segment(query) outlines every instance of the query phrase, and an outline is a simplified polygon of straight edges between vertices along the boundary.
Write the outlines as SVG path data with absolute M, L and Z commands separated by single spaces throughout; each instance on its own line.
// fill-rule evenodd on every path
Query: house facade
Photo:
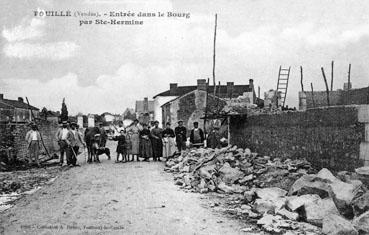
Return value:
M 0 122 L 28 122 L 33 121 L 33 119 L 32 114 L 33 114 L 35 118 L 39 118 L 39 109 L 33 106 L 29 106 L 28 104 L 24 102 L 24 98 L 20 97 L 16 100 L 5 99 L 3 94 L 0 94 Z
M 162 126 L 167 122 L 175 123 L 180 119 L 184 121 L 185 126 L 192 128 L 192 121 L 198 121 L 201 127 L 203 124 L 199 119 L 204 116 L 204 112 L 206 104 L 206 94 L 208 94 L 208 107 L 220 108 L 220 106 L 224 106 L 230 100 L 240 97 L 247 97 L 247 102 L 254 104 L 258 101 L 257 100 L 252 79 L 250 79 L 248 85 L 236 85 L 232 82 L 227 82 L 227 85 L 216 86 L 216 97 L 213 96 L 214 86 L 207 86 L 207 83 L 205 79 L 197 79 L 197 86 L 179 86 L 175 83 L 170 84 L 170 89 L 154 96 L 154 106 L 155 114 L 154 112 L 155 119 L 161 121 Z M 216 105 L 212 105 L 213 101 Z

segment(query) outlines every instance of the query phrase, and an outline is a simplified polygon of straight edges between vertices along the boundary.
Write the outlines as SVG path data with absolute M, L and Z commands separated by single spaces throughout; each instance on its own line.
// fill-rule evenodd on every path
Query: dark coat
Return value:
M 113 138 L 114 141 L 118 141 L 116 152 L 119 153 L 125 153 L 127 149 L 125 137 L 124 135 L 118 135 L 120 136 L 113 137 Z
M 199 133 L 201 141 L 200 143 L 203 143 L 204 141 L 204 134 L 201 128 L 197 128 L 199 129 Z M 195 144 L 197 144 L 193 141 L 195 141 L 194 138 L 194 129 L 191 130 L 190 139 L 190 143 Z
M 187 129 L 184 126 L 180 127 L 179 126 L 175 128 L 175 133 L 176 141 L 179 142 L 185 142 L 186 140 L 187 133 Z

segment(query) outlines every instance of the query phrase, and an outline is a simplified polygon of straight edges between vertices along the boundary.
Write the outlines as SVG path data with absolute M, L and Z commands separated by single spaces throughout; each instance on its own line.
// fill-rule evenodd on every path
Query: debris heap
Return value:
M 365 167 L 357 170 L 357 173 L 339 172 L 336 177 L 329 170 L 323 169 L 317 173 L 305 159 L 287 159 L 273 158 L 253 153 L 248 148 L 244 149 L 234 146 L 220 149 L 197 149 L 189 150 L 174 158 L 168 159 L 166 163 L 166 171 L 174 173 L 175 184 L 190 191 L 203 193 L 212 192 L 228 194 L 239 199 L 232 210 L 241 215 L 249 221 L 254 222 L 264 230 L 274 233 L 304 234 L 307 230 L 314 234 L 369 234 L 369 192 L 361 180 L 369 170 Z

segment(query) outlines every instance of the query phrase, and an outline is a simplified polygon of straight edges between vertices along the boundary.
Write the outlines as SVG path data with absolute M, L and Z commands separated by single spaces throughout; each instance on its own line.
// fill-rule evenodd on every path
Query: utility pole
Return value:
M 213 50 L 213 67 L 212 74 L 213 78 L 214 92 L 214 98 L 216 95 L 216 87 L 215 70 L 216 54 L 216 40 L 217 24 L 217 14 L 215 14 L 215 24 L 214 33 Z
M 331 64 L 331 89 L 329 90 L 333 91 L 333 81 L 334 75 L 333 77 L 334 73 L 334 61 L 332 61 Z
M 302 92 L 304 92 L 303 79 L 303 69 L 301 65 L 300 67 L 300 71 L 301 79 L 300 80 Z

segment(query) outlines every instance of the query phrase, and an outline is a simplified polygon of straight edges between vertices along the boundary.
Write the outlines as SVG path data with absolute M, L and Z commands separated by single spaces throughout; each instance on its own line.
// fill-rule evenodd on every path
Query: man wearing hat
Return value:
M 80 146 L 82 146 L 86 147 L 86 143 L 85 143 L 81 134 L 78 130 L 78 126 L 77 123 L 73 122 L 71 124 L 71 131 L 73 135 L 73 137 L 71 141 L 71 151 L 72 149 L 71 157 L 71 161 L 70 163 L 74 166 L 78 166 L 77 163 L 77 158 L 79 151 Z
M 41 140 L 41 136 L 38 130 L 37 131 L 37 126 L 33 123 L 31 123 L 31 130 L 26 133 L 25 141 L 26 140 L 28 144 L 29 159 L 29 163 L 33 163 L 33 157 L 38 167 L 40 167 L 39 158 L 38 160 L 39 154 L 39 143 Z
M 62 124 L 62 128 L 58 130 L 56 134 L 56 138 L 60 148 L 60 164 L 62 167 L 64 160 L 64 152 L 66 155 L 66 160 L 68 165 L 72 164 L 71 163 L 71 155 L 73 154 L 71 149 L 71 145 L 74 138 L 72 133 L 69 129 L 68 123 L 67 121 L 63 121 Z
M 199 147 L 203 146 L 204 142 L 204 134 L 201 128 L 198 127 L 198 122 L 195 122 L 193 123 L 194 129 L 191 130 L 190 138 L 190 142 L 193 146 L 198 147 Z
M 187 131 L 186 127 L 183 126 L 183 120 L 179 120 L 178 122 L 178 126 L 175 129 L 176 142 L 179 153 L 181 153 L 182 150 L 185 150 L 186 147 Z

